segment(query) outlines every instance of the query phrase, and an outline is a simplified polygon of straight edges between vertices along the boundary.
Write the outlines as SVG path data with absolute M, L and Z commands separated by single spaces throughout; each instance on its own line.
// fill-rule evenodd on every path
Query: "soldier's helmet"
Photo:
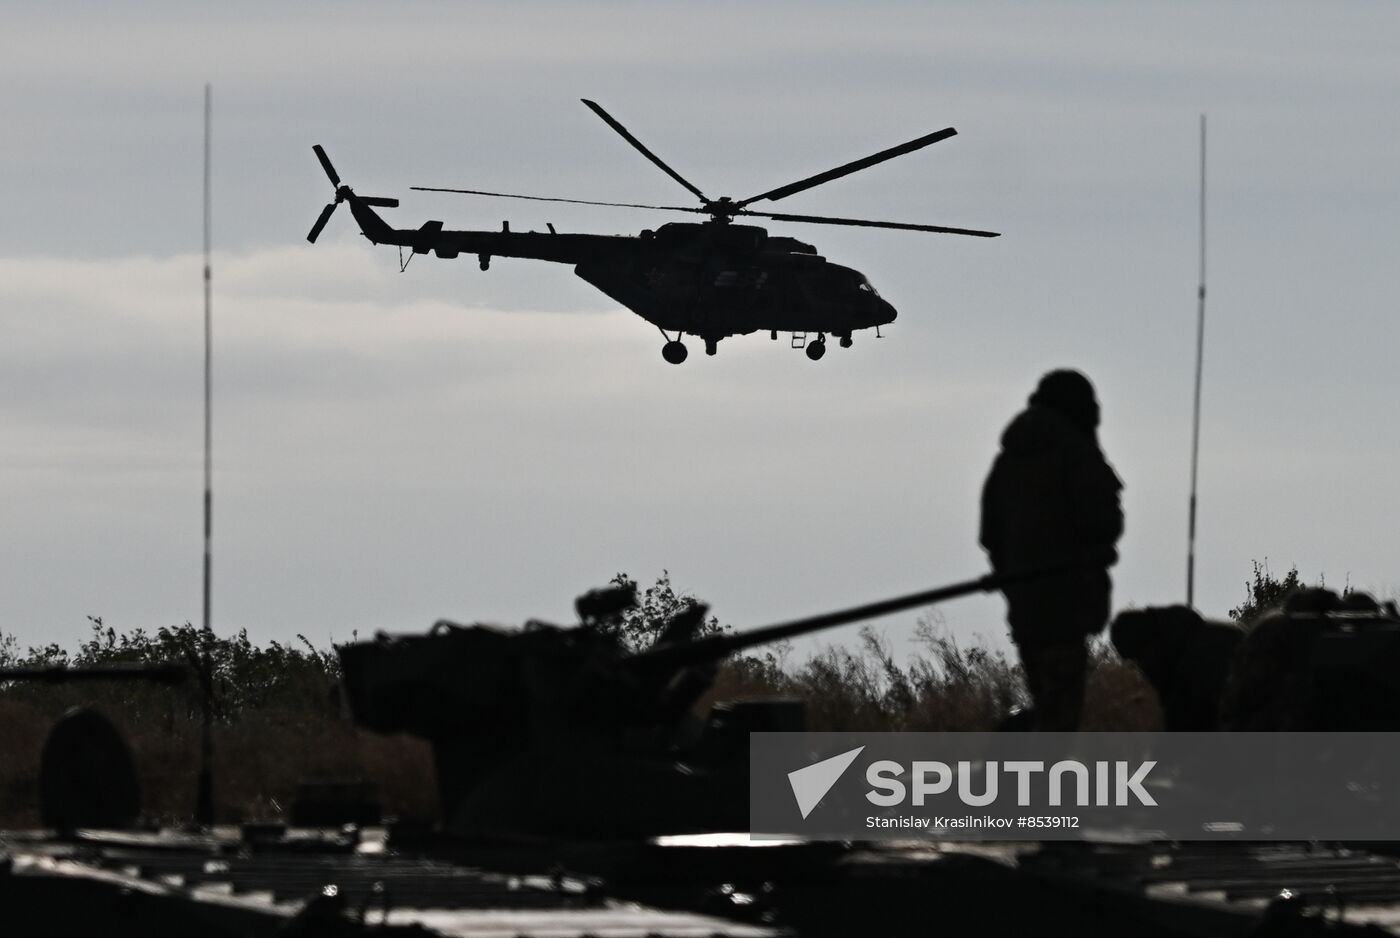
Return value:
M 1049 372 L 1043 376 L 1027 402 L 1031 405 L 1045 406 L 1062 413 L 1087 432 L 1092 433 L 1100 423 L 1100 408 L 1092 383 L 1080 372 L 1069 369 L 1060 369 Z

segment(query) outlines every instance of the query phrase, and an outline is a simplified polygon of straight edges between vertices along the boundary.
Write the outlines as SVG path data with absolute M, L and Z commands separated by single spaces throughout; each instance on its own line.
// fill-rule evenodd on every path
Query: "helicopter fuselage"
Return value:
M 673 223 L 638 235 L 630 252 L 604 262 L 576 265 L 577 275 L 660 328 L 695 335 L 708 340 L 759 331 L 849 335 L 852 331 L 888 324 L 897 314 L 858 271 L 825 260 L 813 247 L 791 238 L 769 236 L 764 229 L 752 226 L 709 222 L 697 224 Z
M 669 223 L 633 236 L 511 231 L 507 224 L 499 231 L 450 230 L 433 220 L 416 229 L 395 229 L 348 190 L 344 195 L 365 236 L 374 243 L 395 245 L 444 258 L 475 256 L 483 270 L 498 256 L 573 264 L 575 274 L 663 331 L 700 337 L 710 352 L 721 338 L 760 331 L 814 334 L 814 342 L 831 333 L 849 345 L 851 332 L 892 323 L 897 314 L 859 271 L 827 261 L 810 245 L 789 237 L 771 236 L 761 227 L 723 222 Z

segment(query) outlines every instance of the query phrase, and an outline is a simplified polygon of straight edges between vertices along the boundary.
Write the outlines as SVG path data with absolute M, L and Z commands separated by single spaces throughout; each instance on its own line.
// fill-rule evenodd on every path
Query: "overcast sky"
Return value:
M 1197 250 L 1198 115 L 1210 115 L 1210 278 L 1201 463 L 1198 606 L 1220 617 L 1243 598 L 1252 559 L 1394 596 L 1400 583 L 1396 338 L 1400 201 L 1400 9 L 1392 4 L 822 3 L 33 4 L 8 2 L 0 53 L 0 628 L 27 644 L 77 641 L 92 614 L 121 629 L 200 620 L 202 310 L 199 254 L 203 82 L 214 83 L 215 487 L 214 627 L 263 639 L 421 629 L 435 620 L 568 620 L 574 595 L 624 570 L 646 584 L 664 570 L 738 628 L 924 588 L 982 573 L 976 499 L 1002 429 L 1047 368 L 1077 366 L 1097 383 L 1105 415 L 1100 439 L 1127 486 L 1115 605 L 1179 602 L 1184 586 Z M 665 365 L 658 331 L 555 264 L 418 258 L 401 276 L 394 248 L 371 249 L 340 211 L 314 248 L 303 238 L 331 191 L 309 148 L 320 142 L 357 191 L 403 199 L 386 217 L 403 228 L 440 218 L 450 226 L 628 233 L 682 216 L 408 192 L 415 183 L 669 204 L 688 197 L 577 101 L 593 97 L 708 194 L 744 197 L 951 124 L 958 137 L 785 201 L 782 210 L 998 229 L 999 239 L 774 224 L 866 274 L 900 313 L 882 340 L 864 332 L 817 364 L 763 334 L 723 341 L 718 356 Z M 984 596 L 944 607 L 955 635 L 1004 643 L 1000 599 Z M 881 623 L 896 642 L 908 634 L 912 613 Z

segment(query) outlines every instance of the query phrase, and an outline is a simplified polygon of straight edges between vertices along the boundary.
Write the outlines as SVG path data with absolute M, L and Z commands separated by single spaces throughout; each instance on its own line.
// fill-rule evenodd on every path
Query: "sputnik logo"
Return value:
M 835 785 L 865 747 L 861 746 L 789 773 L 788 778 L 802 817 L 804 821 Z

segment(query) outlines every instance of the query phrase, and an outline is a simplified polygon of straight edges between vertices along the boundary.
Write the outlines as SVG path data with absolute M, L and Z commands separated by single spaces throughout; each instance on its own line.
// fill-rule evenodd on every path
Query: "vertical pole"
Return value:
M 1203 113 L 1200 118 L 1200 191 L 1199 214 L 1199 272 L 1196 359 L 1194 394 L 1189 507 L 1186 600 L 1188 607 L 1194 607 L 1194 579 L 1197 508 L 1197 491 L 1199 444 L 1206 286 L 1206 117 Z
M 211 372 L 212 354 L 211 199 L 211 85 L 205 84 L 205 97 L 203 196 L 203 234 L 204 352 L 204 446 L 203 551 L 202 627 L 207 632 L 211 630 L 210 605 L 211 570 L 212 496 Z
M 210 655 L 212 636 L 210 609 L 211 583 L 212 500 L 211 376 L 212 366 L 211 193 L 211 121 L 212 99 L 211 85 L 206 82 L 204 100 L 203 232 L 204 352 L 204 442 L 202 638 L 203 644 L 201 686 L 203 697 L 201 737 L 201 760 L 196 801 L 196 820 L 203 825 L 210 825 L 214 821 L 212 766 L 212 679 Z

